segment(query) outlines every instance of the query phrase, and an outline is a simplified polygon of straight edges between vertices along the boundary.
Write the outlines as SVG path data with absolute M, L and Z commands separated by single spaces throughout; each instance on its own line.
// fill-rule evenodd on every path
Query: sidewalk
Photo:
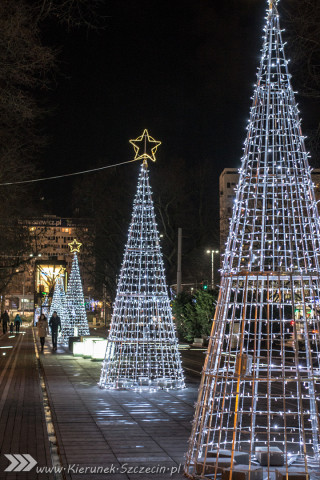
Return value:
M 6 334 L 0 337 L 0 480 L 100 480 L 109 478 L 115 480 L 150 480 L 183 479 L 182 468 L 190 432 L 198 386 L 198 378 L 191 380 L 190 386 L 182 391 L 147 393 L 101 390 L 97 385 L 100 374 L 101 363 L 74 357 L 61 348 L 54 354 L 46 344 L 44 354 L 40 354 L 40 362 L 37 358 L 32 327 L 26 327 L 17 335 Z M 30 454 L 38 464 L 29 472 L 3 472 L 11 463 L 4 454 Z M 62 470 L 62 474 L 39 473 L 38 467 L 52 468 L 53 464 Z M 59 456 L 54 456 L 55 440 L 56 435 Z M 41 387 L 41 378 L 45 378 L 46 386 L 43 394 Z M 50 432 L 49 421 L 51 412 L 54 430 Z M 47 393 L 50 405 L 43 411 Z M 154 469 L 148 472 L 147 467 Z
M 51 459 L 43 407 L 42 396 L 31 328 L 23 329 L 20 334 L 14 335 L 7 334 L 0 337 L 0 449 L 0 478 L 11 480 L 38 480 L 53 479 L 53 476 L 46 474 L 38 474 L 34 471 L 26 473 L 22 472 L 16 473 L 3 473 L 10 463 L 4 454 L 29 454 L 36 459 L 39 465 L 46 466 L 51 465 Z
M 190 433 L 198 387 L 198 383 L 194 382 L 192 386 L 182 391 L 147 393 L 138 393 L 127 391 L 113 391 L 101 390 L 97 385 L 100 374 L 101 362 L 94 362 L 88 359 L 75 358 L 60 348 L 55 355 L 47 348 L 41 358 L 62 462 L 67 480 L 107 479 L 120 480 L 130 479 L 163 480 L 168 478 L 183 479 L 182 467 Z M 79 473 L 78 467 L 98 467 L 111 468 L 110 474 L 89 474 Z M 143 473 L 140 469 L 148 466 L 153 467 L 154 473 Z M 141 473 L 131 473 L 128 467 L 134 467 Z M 170 476 L 171 472 L 178 471 L 180 467 L 180 472 Z M 167 471 L 159 473 L 160 466 Z

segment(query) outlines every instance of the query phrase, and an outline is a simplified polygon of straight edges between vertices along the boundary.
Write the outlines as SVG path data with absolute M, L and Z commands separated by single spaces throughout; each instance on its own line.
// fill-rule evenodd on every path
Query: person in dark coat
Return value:
M 5 334 L 7 331 L 9 320 L 9 316 L 7 310 L 4 310 L 6 311 L 2 314 L 1 318 L 3 327 L 3 333 Z
M 61 324 L 60 317 L 58 316 L 56 311 L 54 311 L 53 314 L 50 319 L 49 324 L 50 329 L 51 327 L 52 341 L 53 351 L 56 351 L 57 349 L 57 344 L 58 330 L 58 328 L 60 333 L 61 331 Z

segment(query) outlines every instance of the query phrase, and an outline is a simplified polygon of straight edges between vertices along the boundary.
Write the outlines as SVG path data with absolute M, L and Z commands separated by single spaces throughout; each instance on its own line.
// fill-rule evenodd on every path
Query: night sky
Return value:
M 56 111 L 46 122 L 45 127 L 51 141 L 40 165 L 46 175 L 65 173 L 133 159 L 133 151 L 127 140 L 141 134 L 146 127 L 150 134 L 163 142 L 157 156 L 158 162 L 166 162 L 170 175 L 170 163 L 177 158 L 184 158 L 194 169 L 205 159 L 212 161 L 216 168 L 212 180 L 212 188 L 216 189 L 218 203 L 218 176 L 225 167 L 239 167 L 256 72 L 259 62 L 266 4 L 264 0 L 193 1 L 141 0 L 115 0 L 104 2 L 105 28 L 99 32 L 80 30 L 68 32 L 48 28 L 43 41 L 62 49 L 59 57 L 61 73 L 57 77 L 57 87 L 51 92 L 49 101 Z M 60 200 L 56 202 L 52 214 L 71 215 L 69 204 L 73 181 L 45 182 L 46 198 L 52 197 L 52 192 L 59 193 Z M 312 126 L 313 119 L 302 106 L 303 126 Z M 133 169 L 136 180 L 135 166 L 120 167 Z

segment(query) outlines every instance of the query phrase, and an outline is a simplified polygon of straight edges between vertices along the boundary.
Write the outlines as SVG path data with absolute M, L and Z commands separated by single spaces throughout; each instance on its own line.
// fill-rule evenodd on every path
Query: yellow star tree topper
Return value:
M 154 162 L 156 161 L 155 154 L 161 142 L 156 140 L 150 136 L 147 129 L 145 129 L 142 135 L 135 139 L 129 141 L 133 146 L 135 152 L 135 156 L 134 160 L 143 159 L 143 163 L 147 166 L 147 160 L 149 159 Z
M 68 244 L 71 253 L 78 252 L 79 254 L 82 243 L 79 242 L 75 239 L 70 243 Z

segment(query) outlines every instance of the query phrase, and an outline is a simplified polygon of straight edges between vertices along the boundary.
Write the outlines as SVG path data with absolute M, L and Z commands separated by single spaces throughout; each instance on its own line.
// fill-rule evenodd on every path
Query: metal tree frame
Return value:
M 34 326 L 36 326 L 40 317 L 41 313 L 42 313 L 47 317 L 48 317 L 50 308 L 49 305 L 49 303 L 48 296 L 46 296 L 41 306 L 39 306 L 35 309 L 34 318 Z
M 61 324 L 61 333 L 58 338 L 59 343 L 67 343 L 69 335 L 68 326 L 70 320 L 66 303 L 66 299 L 64 285 L 64 281 L 62 275 L 59 275 L 56 279 L 54 291 L 50 308 L 49 320 L 55 310 L 60 318 Z
M 70 336 L 78 335 L 81 336 L 86 336 L 90 335 L 88 321 L 85 307 L 85 303 L 81 278 L 77 253 L 80 250 L 72 250 L 73 255 L 74 255 L 66 293 L 66 306 L 69 321 L 66 322 L 61 333 L 64 342 L 67 343 Z
M 233 212 L 223 265 L 220 293 L 201 382 L 185 469 L 187 476 L 194 478 L 215 478 L 222 473 L 221 460 L 228 464 L 227 479 L 237 470 L 237 456 L 239 452 L 248 452 L 248 465 L 241 467 L 252 474 L 259 465 L 259 450 L 265 448 L 267 456 L 267 479 L 274 478 L 275 463 L 272 456 L 277 447 L 281 453 L 286 476 L 296 467 L 306 476 L 314 471 L 319 472 L 320 345 L 319 341 L 320 321 L 319 291 L 320 287 L 320 223 L 308 159 L 300 126 L 299 114 L 291 84 L 282 40 L 276 1 L 271 1 L 268 6 L 262 56 L 257 79 Z
M 144 139 L 144 154 L 139 155 L 140 147 L 136 147 L 136 158 L 143 158 L 134 202 L 132 218 L 119 279 L 106 352 L 101 373 L 100 386 L 107 388 L 126 388 L 135 389 L 146 388 L 151 390 L 161 388 L 184 388 L 184 380 L 177 340 L 166 283 L 158 230 L 156 222 L 148 171 L 147 158 L 152 159 L 155 147 L 148 156 L 146 150 L 146 142 L 151 140 L 151 146 L 158 143 L 145 131 L 141 137 L 131 142 L 134 146 Z

